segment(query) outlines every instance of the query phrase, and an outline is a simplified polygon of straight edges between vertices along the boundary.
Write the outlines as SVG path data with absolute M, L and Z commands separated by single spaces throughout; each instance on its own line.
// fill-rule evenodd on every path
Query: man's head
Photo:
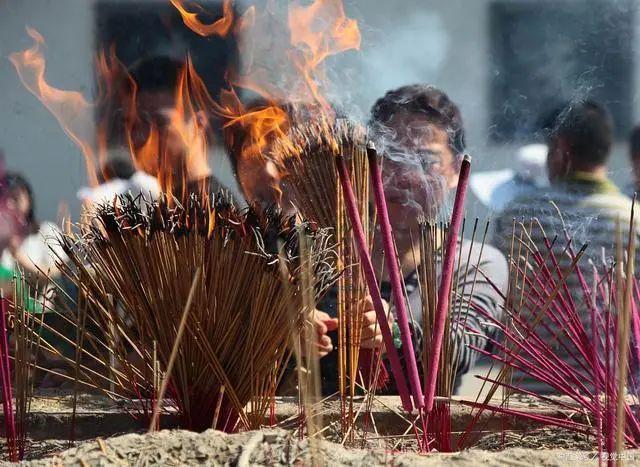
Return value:
M 640 125 L 634 128 L 631 133 L 629 142 L 630 146 L 630 158 L 632 166 L 635 188 L 640 187 Z
M 595 102 L 587 100 L 582 102 L 570 104 L 559 113 L 549 135 L 549 152 L 547 161 L 550 181 L 556 181 L 561 180 L 572 173 L 579 171 L 595 173 L 606 169 L 613 138 L 613 120 L 608 110 L 603 106 Z
M 274 140 L 287 132 L 289 127 L 288 105 L 279 106 L 258 97 L 244 106 L 242 116 L 227 123 L 223 129 L 223 135 L 226 148 L 241 189 L 247 201 L 253 205 L 265 207 L 281 203 L 280 174 L 276 165 L 269 157 L 269 150 Z
M 379 141 L 378 148 L 386 157 L 384 164 L 385 188 L 391 216 L 402 225 L 406 219 L 415 219 L 417 214 L 435 215 L 443 201 L 448 190 L 456 186 L 461 157 L 465 147 L 464 130 L 460 111 L 444 92 L 432 86 L 420 84 L 415 84 L 392 90 L 374 104 L 371 113 L 371 128 Z
M 128 69 L 129 76 L 121 82 L 120 99 L 116 110 L 106 116 L 112 119 L 108 143 L 112 147 L 125 147 L 131 150 L 138 168 L 154 176 L 173 174 L 177 182 L 182 182 L 184 178 L 191 179 L 208 175 L 208 167 L 206 167 L 205 140 L 206 117 L 200 111 L 190 112 L 191 108 L 186 100 L 189 94 L 185 92 L 185 63 L 167 57 L 156 56 L 139 61 Z M 178 96 L 183 96 L 184 102 L 178 102 Z

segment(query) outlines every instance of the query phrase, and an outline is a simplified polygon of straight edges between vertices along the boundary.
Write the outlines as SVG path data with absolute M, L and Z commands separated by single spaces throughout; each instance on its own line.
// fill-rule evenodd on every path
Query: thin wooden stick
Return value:
M 187 320 L 201 273 L 201 268 L 198 268 L 194 275 L 186 304 L 182 316 L 178 329 L 162 383 L 155 405 L 149 429 L 149 432 L 153 432 L 157 423 L 161 406 L 169 381 L 175 360 L 176 359 L 184 331 L 186 327 Z

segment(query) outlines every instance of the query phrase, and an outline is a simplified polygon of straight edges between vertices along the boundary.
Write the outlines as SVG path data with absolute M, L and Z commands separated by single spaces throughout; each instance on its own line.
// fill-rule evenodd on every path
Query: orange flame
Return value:
M 9 58 L 14 66 L 23 85 L 42 102 L 47 109 L 53 114 L 65 132 L 81 150 L 85 158 L 88 169 L 89 182 L 93 184 L 97 183 L 95 168 L 96 153 L 93 147 L 93 133 L 92 120 L 93 105 L 86 100 L 79 92 L 57 89 L 49 85 L 45 79 L 46 64 L 42 50 L 45 45 L 44 37 L 34 29 L 27 27 L 27 32 L 34 40 L 34 45 L 30 48 L 21 52 L 11 54 Z
M 306 7 L 294 4 L 290 7 L 288 22 L 291 33 L 291 41 L 292 45 L 306 49 L 305 55 L 307 60 L 307 65 L 312 69 L 317 68 L 327 57 L 347 50 L 360 48 L 361 38 L 357 21 L 346 17 L 343 5 L 341 0 L 318 0 Z
M 141 113 L 138 87 L 123 65 L 118 60 L 112 47 L 109 55 L 102 53 L 98 54 L 96 63 L 99 79 L 98 99 L 94 102 L 89 102 L 78 92 L 57 89 L 48 84 L 45 78 L 46 63 L 42 50 L 45 43 L 43 38 L 35 29 L 27 28 L 28 33 L 35 41 L 33 47 L 11 55 L 10 59 L 17 71 L 20 79 L 27 89 L 36 96 L 55 117 L 65 132 L 80 148 L 86 160 L 89 183 L 94 185 L 98 184 L 96 166 L 102 167 L 102 162 L 112 148 L 108 147 L 115 120 L 119 125 L 119 138 L 124 145 L 121 149 L 127 149 L 135 168 L 156 177 L 162 190 L 171 194 L 178 185 L 184 189 L 181 193 L 173 193 L 177 196 L 185 196 L 187 184 L 192 180 L 206 178 L 210 172 L 207 157 L 207 137 L 209 133 L 207 110 L 212 108 L 213 104 L 204 84 L 188 58 L 179 73 L 174 93 L 172 106 L 160 110 L 163 123 L 161 128 L 155 118 L 144 123 Z M 104 111 L 94 129 L 94 109 L 100 109 Z M 113 109 L 118 109 L 119 114 L 115 117 Z
M 346 17 L 343 5 L 341 0 L 315 0 L 312 4 L 306 7 L 294 4 L 289 9 L 288 23 L 291 34 L 291 44 L 302 52 L 302 59 L 294 55 L 294 64 L 298 69 L 302 76 L 314 101 L 318 103 L 327 112 L 332 113 L 330 106 L 320 91 L 319 82 L 326 80 L 317 68 L 328 57 L 347 50 L 360 48 L 361 38 L 357 22 Z
M 202 180 L 210 174 L 208 159 L 208 144 L 207 137 L 209 129 L 206 111 L 212 104 L 205 85 L 195 71 L 192 61 L 188 59 L 183 69 L 180 70 L 175 91 L 173 107 L 162 109 L 162 117 L 166 124 L 161 129 L 157 121 L 148 122 L 147 137 L 142 143 L 135 138 L 136 126 L 140 121 L 137 111 L 137 102 L 132 112 L 127 113 L 128 117 L 126 137 L 128 141 L 130 153 L 136 167 L 156 177 L 162 190 L 167 193 L 172 193 L 180 197 L 185 197 L 188 183 L 192 180 Z M 177 186 L 182 186 L 182 192 L 174 193 Z
M 179 186 L 185 187 L 190 180 L 208 177 L 207 145 L 209 134 L 208 115 L 213 113 L 225 120 L 225 132 L 234 128 L 242 129 L 238 158 L 267 166 L 268 162 L 262 156 L 274 139 L 285 139 L 291 122 L 283 103 L 297 103 L 318 109 L 319 118 L 333 119 L 333 113 L 321 90 L 325 80 L 321 66 L 327 57 L 347 50 L 359 48 L 361 40 L 357 22 L 347 17 L 341 0 L 315 0 L 308 7 L 296 3 L 288 8 L 288 30 L 277 31 L 280 22 L 274 18 L 274 3 L 270 0 L 260 15 L 252 5 L 237 19 L 234 14 L 232 0 L 223 0 L 223 17 L 210 24 L 203 24 L 196 13 L 185 6 L 186 0 L 169 0 L 181 15 L 185 25 L 201 36 L 225 36 L 232 32 L 237 36 L 241 55 L 246 66 L 238 70 L 229 70 L 228 78 L 230 89 L 221 93 L 220 101 L 214 103 L 189 59 L 179 74 L 172 105 L 162 110 L 162 118 L 146 120 L 140 103 L 141 91 L 111 49 L 110 54 L 99 54 L 97 62 L 98 75 L 103 81 L 97 102 L 89 102 L 78 92 L 60 90 L 49 85 L 45 79 L 44 39 L 34 29 L 27 29 L 34 42 L 34 47 L 10 56 L 22 82 L 54 115 L 64 130 L 80 148 L 86 159 L 90 183 L 97 183 L 95 167 L 107 155 L 114 115 L 107 110 L 93 128 L 94 109 L 112 105 L 120 111 L 122 141 L 136 168 L 157 177 L 162 189 L 171 193 Z M 236 95 L 237 86 L 252 91 L 265 98 L 266 104 L 247 109 Z
M 172 4 L 180 13 L 186 26 L 198 34 L 204 37 L 215 35 L 225 37 L 231 29 L 234 19 L 234 14 L 232 4 L 233 0 L 224 0 L 223 5 L 223 16 L 211 24 L 204 24 L 197 18 L 198 14 L 187 10 L 183 0 L 170 0 Z M 199 9 L 202 10 L 202 7 L 198 5 Z

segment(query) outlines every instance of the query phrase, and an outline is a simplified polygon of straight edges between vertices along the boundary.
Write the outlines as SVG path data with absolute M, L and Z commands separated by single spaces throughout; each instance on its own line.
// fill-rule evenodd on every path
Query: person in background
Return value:
M 514 219 L 528 221 L 534 217 L 539 220 L 550 240 L 556 235 L 563 239 L 566 228 L 577 250 L 584 243 L 590 243 L 586 254 L 600 264 L 603 257 L 611 258 L 614 251 L 618 218 L 623 226 L 629 226 L 631 210 L 631 199 L 622 193 L 608 177 L 608 162 L 610 157 L 613 138 L 613 122 L 609 111 L 602 105 L 591 100 L 568 104 L 557 116 L 548 133 L 548 151 L 547 166 L 551 189 L 525 195 L 517 198 L 507 205 L 501 215 L 493 220 L 494 226 L 493 242 L 505 253 L 509 254 Z M 540 242 L 543 246 L 543 238 L 536 238 Z M 541 229 L 533 229 L 535 233 Z
M 291 115 L 286 112 L 287 106 L 278 107 L 262 99 L 254 99 L 246 104 L 244 111 L 244 117 L 226 123 L 223 128 L 223 138 L 228 156 L 240 190 L 247 204 L 259 207 L 263 209 L 274 205 L 278 205 L 289 214 L 293 214 L 286 204 L 282 199 L 282 192 L 280 188 L 280 173 L 275 163 L 266 156 L 269 147 L 277 135 L 287 131 L 290 125 Z M 257 124 L 250 117 L 269 119 L 271 130 L 262 135 L 263 141 L 259 142 L 252 141 L 250 126 Z
M 8 172 L 1 175 L 0 182 L 0 246 L 2 257 L 0 272 L 3 289 L 8 291 L 14 289 L 10 284 L 13 278 L 15 264 L 23 263 L 24 267 L 29 271 L 35 268 L 20 249 L 26 237 L 35 234 L 38 229 L 34 220 L 33 199 L 31 187 L 21 175 Z
M 524 224 L 532 242 L 546 258 L 550 256 L 545 242 L 550 242 L 561 272 L 568 270 L 573 258 L 567 248 L 566 234 L 570 238 L 573 251 L 577 252 L 584 244 L 589 244 L 579 265 L 586 283 L 591 284 L 593 266 L 611 265 L 615 258 L 617 232 L 619 222 L 623 233 L 629 228 L 632 200 L 622 193 L 608 177 L 608 167 L 613 137 L 613 122 L 610 113 L 602 104 L 589 100 L 568 104 L 557 116 L 548 134 L 549 150 L 547 164 L 551 189 L 523 196 L 512 201 L 498 218 L 494 218 L 494 244 L 498 245 L 506 255 L 511 255 L 512 235 L 519 237 Z M 577 272 L 568 276 L 566 284 L 572 299 L 581 315 L 586 329 L 591 329 L 590 316 Z M 551 344 L 555 350 L 577 372 L 583 371 L 565 349 L 571 347 L 550 333 L 557 325 L 549 322 L 547 327 L 539 327 L 537 334 Z M 551 393 L 553 389 L 525 375 L 515 371 L 514 377 L 520 382 L 519 386 L 539 393 Z M 548 258 L 548 265 L 551 271 L 557 270 L 552 261 Z
M 213 149 L 206 144 L 213 134 L 209 124 L 213 117 L 203 109 L 190 107 L 183 103 L 189 110 L 183 110 L 177 96 L 185 63 L 166 56 L 153 56 L 138 61 L 127 70 L 130 75 L 121 80 L 117 99 L 107 100 L 100 110 L 99 120 L 105 121 L 107 150 L 115 160 L 134 159 L 137 170 L 157 178 L 161 188 L 170 189 L 174 196 L 181 197 L 191 193 L 214 192 L 226 188 L 213 175 L 209 165 L 209 152 Z M 104 178 L 109 178 L 105 172 Z
M 627 195 L 631 196 L 635 193 L 640 191 L 640 124 L 639 126 L 634 127 L 630 135 L 629 142 L 629 153 L 632 171 L 632 181 L 625 191 Z
M 383 175 L 389 214 L 413 319 L 411 326 L 415 353 L 421 370 L 422 354 L 422 303 L 416 267 L 420 262 L 418 220 L 422 215 L 434 220 L 447 218 L 447 202 L 457 185 L 460 165 L 465 147 L 463 123 L 459 109 L 442 90 L 425 84 L 414 84 L 390 91 L 375 103 L 371 112 L 370 127 L 378 149 L 384 156 Z M 501 316 L 502 297 L 499 291 L 479 274 L 474 288 L 464 286 L 472 282 L 476 264 L 504 293 L 508 280 L 507 264 L 503 254 L 489 245 L 485 245 L 483 251 L 478 243 L 461 239 L 461 254 L 456 256 L 456 276 L 460 277 L 453 307 L 461 313 L 456 317 L 476 332 L 468 332 L 463 325 L 453 327 L 454 353 L 452 367 L 457 368 L 457 379 L 470 370 L 479 356 L 470 346 L 484 348 L 487 344 L 487 336 L 493 335 L 494 330 L 473 308 L 479 307 L 497 318 Z M 385 350 L 370 297 L 365 300 L 365 308 L 361 347 Z M 329 369 L 336 365 L 336 353 L 329 350 L 328 355 L 320 361 L 323 372 L 323 392 L 330 393 L 336 391 L 335 370 Z M 383 250 L 381 244 L 375 243 L 372 256 L 376 270 L 382 270 Z M 336 317 L 335 300 L 327 300 L 317 306 L 331 317 Z M 381 292 L 388 306 L 391 294 L 387 276 L 381 277 Z M 391 307 L 391 316 L 394 339 L 400 347 L 399 330 Z
M 1 179 L 0 184 L 3 194 L 1 203 L 3 207 L 0 213 L 2 217 L 2 250 L 0 254 L 0 280 L 6 296 L 12 295 L 14 290 L 13 279 L 15 274 L 19 271 L 23 271 L 27 279 L 36 277 L 45 274 L 52 279 L 57 279 L 60 275 L 55 263 L 58 260 L 64 261 L 66 257 L 57 240 L 60 230 L 54 223 L 37 221 L 35 214 L 35 202 L 31 186 L 23 176 L 17 173 L 9 172 Z M 40 308 L 35 296 L 42 294 L 46 290 L 37 290 L 33 287 L 34 297 L 25 296 L 25 303 L 29 311 L 36 311 Z M 19 280 L 17 286 L 22 286 Z
M 515 167 L 500 170 L 479 172 L 473 172 L 470 177 L 469 186 L 481 203 L 494 213 L 500 213 L 508 203 L 514 199 L 548 187 L 549 183 L 546 166 L 548 147 L 544 144 L 528 144 L 518 148 L 515 157 Z
M 91 205 L 103 202 L 111 202 L 115 196 L 130 193 L 134 196 L 141 194 L 147 198 L 156 198 L 160 193 L 160 187 L 156 178 L 142 171 L 135 169 L 129 155 L 124 155 L 120 156 L 111 154 L 103 164 L 97 178 L 99 184 L 94 187 L 82 187 L 78 192 L 78 198 L 86 205 Z

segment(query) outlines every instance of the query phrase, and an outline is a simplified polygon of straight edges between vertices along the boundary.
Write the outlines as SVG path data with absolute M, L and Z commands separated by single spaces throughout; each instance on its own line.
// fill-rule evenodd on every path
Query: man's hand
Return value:
M 338 326 L 338 318 L 332 318 L 325 312 L 318 310 L 314 310 L 310 317 L 315 331 L 317 351 L 320 358 L 321 358 L 329 354 L 333 349 L 333 345 L 331 339 L 327 334 L 328 332 L 336 330 Z
M 367 296 L 363 301 L 364 309 L 361 339 L 361 348 L 374 349 L 384 349 L 384 344 L 380 327 L 377 321 L 377 317 L 371 297 Z M 392 327 L 394 320 L 393 315 L 389 311 L 389 307 L 387 302 L 383 300 L 383 304 L 390 328 Z

